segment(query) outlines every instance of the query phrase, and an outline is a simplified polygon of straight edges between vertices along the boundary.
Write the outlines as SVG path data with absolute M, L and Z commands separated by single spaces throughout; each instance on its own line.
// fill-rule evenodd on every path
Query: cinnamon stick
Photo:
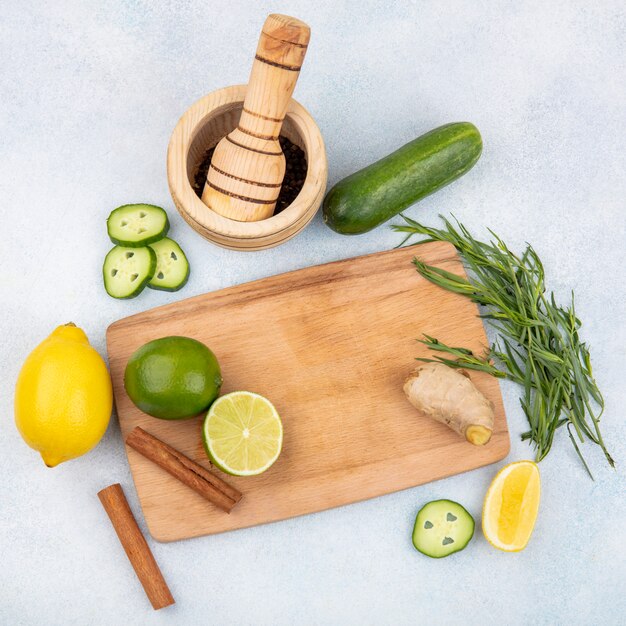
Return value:
M 239 491 L 200 465 L 165 443 L 139 427 L 135 427 L 126 438 L 127 445 L 158 465 L 180 481 L 223 510 L 229 513 L 243 496 Z
M 175 602 L 150 549 L 136 522 L 120 484 L 116 483 L 98 492 L 98 496 L 109 517 L 121 543 L 155 611 L 175 603 Z

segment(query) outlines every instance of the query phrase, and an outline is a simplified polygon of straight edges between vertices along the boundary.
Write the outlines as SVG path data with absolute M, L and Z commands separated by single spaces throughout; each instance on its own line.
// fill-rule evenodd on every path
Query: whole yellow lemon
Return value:
M 103 359 L 89 343 L 87 336 L 81 329 L 71 323 L 57 328 L 29 354 L 18 376 L 15 393 L 15 419 L 18 430 L 25 441 L 31 448 L 38 450 L 47 466 L 53 467 L 65 461 L 85 454 L 99 442 L 107 429 L 112 409 L 112 390 L 110 377 Z

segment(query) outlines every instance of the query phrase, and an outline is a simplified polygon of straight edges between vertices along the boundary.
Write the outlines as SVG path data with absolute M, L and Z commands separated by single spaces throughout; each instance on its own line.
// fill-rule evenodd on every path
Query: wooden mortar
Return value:
M 289 101 L 281 133 L 304 151 L 307 159 L 307 174 L 301 191 L 292 204 L 279 213 L 263 220 L 252 222 L 236 221 L 218 214 L 205 205 L 193 189 L 194 175 L 206 151 L 215 146 L 225 136 L 237 127 L 240 118 L 247 89 L 246 84 L 224 88 L 213 92 L 197 101 L 183 114 L 174 130 L 168 147 L 167 160 L 168 183 L 174 203 L 182 217 L 201 235 L 216 244 L 226 248 L 251 251 L 265 249 L 281 244 L 297 234 L 310 222 L 321 205 L 327 185 L 327 161 L 324 143 L 319 129 L 312 117 L 305 108 L 293 99 Z

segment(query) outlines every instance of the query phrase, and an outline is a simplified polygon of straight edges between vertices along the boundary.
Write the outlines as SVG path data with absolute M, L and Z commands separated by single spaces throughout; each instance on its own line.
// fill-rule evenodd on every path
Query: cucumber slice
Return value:
M 150 247 L 134 248 L 116 246 L 106 255 L 103 266 L 103 276 L 105 289 L 110 296 L 120 299 L 132 298 L 138 295 L 144 288 L 153 275 L 157 264 L 155 252 Z
M 464 549 L 471 539 L 474 533 L 475 523 L 473 518 L 461 504 L 444 499 L 428 502 L 417 514 L 412 538 L 414 547 L 419 551 L 432 558 L 442 558 Z
M 112 242 L 120 246 L 133 247 L 143 247 L 159 240 L 166 236 L 169 229 L 169 221 L 166 211 L 158 206 L 146 204 L 127 204 L 119 207 L 112 211 L 107 220 L 107 231 Z
M 149 282 L 148 287 L 159 290 L 170 291 L 177 291 L 185 285 L 189 276 L 189 263 L 183 251 L 175 241 L 167 237 L 150 245 L 156 254 L 157 260 L 157 265 L 153 276 Z

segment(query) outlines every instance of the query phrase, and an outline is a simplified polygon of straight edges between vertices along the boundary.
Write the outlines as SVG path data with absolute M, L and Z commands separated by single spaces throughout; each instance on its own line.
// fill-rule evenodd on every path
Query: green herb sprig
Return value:
M 451 367 L 483 371 L 496 377 L 509 379 L 523 386 L 524 392 L 520 402 L 531 428 L 521 436 L 523 440 L 530 440 L 536 449 L 536 460 L 541 461 L 550 451 L 556 431 L 566 424 L 572 444 L 590 476 L 591 472 L 581 453 L 577 441 L 590 440 L 601 447 L 609 464 L 614 467 L 614 461 L 605 446 L 598 424 L 604 408 L 603 397 L 593 377 L 588 346 L 579 337 L 580 322 L 575 313 L 573 292 L 571 306 L 557 305 L 553 294 L 546 295 L 544 268 L 535 250 L 528 244 L 521 257 L 514 254 L 496 233 L 490 232 L 494 239 L 489 242 L 478 241 L 460 222 L 453 223 L 442 216 L 444 229 L 429 228 L 402 215 L 405 224 L 392 226 L 396 231 L 408 233 L 402 245 L 413 236 L 420 235 L 426 237 L 419 242 L 444 241 L 451 243 L 459 252 L 469 275 L 469 279 L 427 264 L 416 257 L 413 261 L 419 274 L 431 282 L 447 290 L 466 296 L 484 308 L 481 318 L 489 320 L 499 334 L 498 340 L 479 357 L 466 348 L 449 346 L 428 335 L 420 341 L 437 354 L 434 359 L 421 358 L 420 361 L 440 361 Z

